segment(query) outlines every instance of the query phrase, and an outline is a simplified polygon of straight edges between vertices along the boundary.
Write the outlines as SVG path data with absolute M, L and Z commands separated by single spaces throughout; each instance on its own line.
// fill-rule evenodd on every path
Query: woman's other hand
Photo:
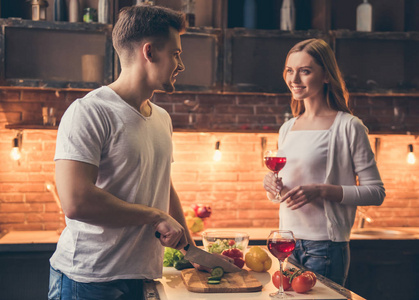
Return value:
M 295 187 L 286 193 L 281 199 L 281 203 L 285 201 L 288 207 L 294 210 L 299 208 L 313 201 L 321 196 L 321 191 L 318 185 L 313 184 L 309 185 L 299 186 Z

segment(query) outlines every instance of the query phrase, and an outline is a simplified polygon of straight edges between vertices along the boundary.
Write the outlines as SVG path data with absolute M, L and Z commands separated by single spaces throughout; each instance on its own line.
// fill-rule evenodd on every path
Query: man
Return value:
M 115 82 L 92 91 L 83 98 L 75 101 L 67 110 L 62 118 L 58 132 L 55 158 L 56 164 L 56 183 L 67 225 L 59 240 L 56 251 L 50 260 L 51 265 L 49 299 L 137 299 L 142 292 L 142 280 L 162 277 L 163 246 L 180 249 L 188 243 L 194 243 L 187 229 L 180 202 L 170 178 L 172 155 L 172 127 L 170 118 L 166 111 L 149 101 L 156 89 L 173 93 L 176 75 L 185 69 L 180 56 L 182 51 L 180 36 L 185 27 L 184 15 L 168 9 L 154 6 L 133 6 L 122 11 L 113 31 L 113 44 L 121 62 L 121 74 Z M 162 234 L 156 239 L 155 232 Z

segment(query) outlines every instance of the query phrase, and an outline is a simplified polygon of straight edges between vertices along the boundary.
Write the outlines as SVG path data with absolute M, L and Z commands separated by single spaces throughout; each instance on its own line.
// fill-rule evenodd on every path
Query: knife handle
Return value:
M 161 233 L 157 231 L 155 233 L 155 237 L 159 239 L 161 237 Z M 189 248 L 189 244 L 187 244 L 184 248 L 184 249 L 186 252 Z

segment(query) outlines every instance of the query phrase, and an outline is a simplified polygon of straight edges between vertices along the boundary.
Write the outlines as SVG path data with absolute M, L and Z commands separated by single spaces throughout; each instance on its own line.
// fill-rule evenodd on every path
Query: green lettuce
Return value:
M 181 252 L 181 251 L 168 247 L 165 247 L 164 253 L 163 264 L 164 267 L 170 267 L 174 266 L 174 263 L 183 259 L 184 257 L 184 256 Z

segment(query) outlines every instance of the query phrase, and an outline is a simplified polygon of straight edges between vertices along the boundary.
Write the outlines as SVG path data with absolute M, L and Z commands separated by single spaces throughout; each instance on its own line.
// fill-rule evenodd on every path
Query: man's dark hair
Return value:
M 144 5 L 137 5 L 124 8 L 120 11 L 118 20 L 115 25 L 112 33 L 113 45 L 119 56 L 125 51 L 130 56 L 135 45 L 145 39 L 149 39 L 156 44 L 157 48 L 163 46 L 166 40 L 169 36 L 169 28 L 171 27 L 181 33 L 185 30 L 185 16 L 181 13 L 164 7 Z

